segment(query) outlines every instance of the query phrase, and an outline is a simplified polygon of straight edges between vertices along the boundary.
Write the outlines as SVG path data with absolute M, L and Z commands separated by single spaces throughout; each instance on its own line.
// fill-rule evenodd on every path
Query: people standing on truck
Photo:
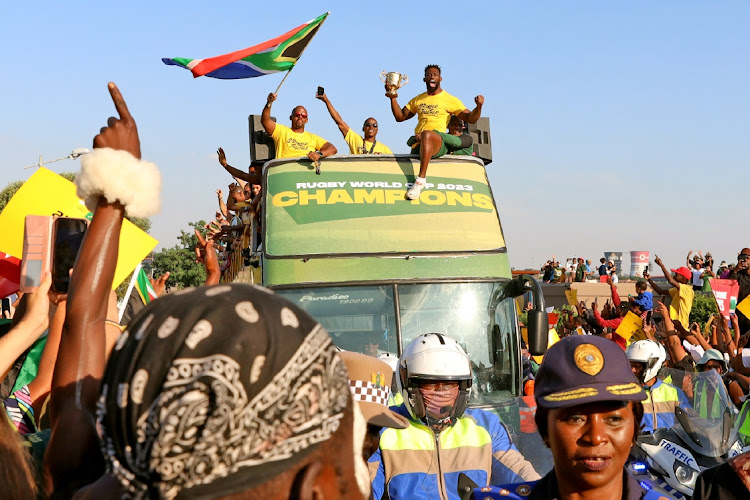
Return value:
M 632 372 L 646 391 L 647 399 L 643 404 L 644 408 L 642 423 L 643 432 L 653 433 L 657 428 L 672 427 L 675 423 L 675 408 L 679 406 L 684 409 L 691 408 L 687 397 L 682 390 L 657 378 L 659 371 L 666 361 L 666 352 L 663 346 L 656 341 L 648 340 L 640 340 L 629 345 L 626 350 L 626 354 L 631 366 Z
M 624 469 L 630 450 L 639 435 L 639 422 L 643 413 L 642 401 L 646 396 L 628 368 L 627 360 L 621 350 L 611 342 L 601 337 L 575 335 L 561 340 L 548 350 L 536 378 L 535 395 L 537 406 L 535 422 L 545 445 L 551 449 L 554 461 L 553 469 L 543 478 L 535 483 L 507 484 L 487 491 L 475 489 L 473 498 L 548 499 L 600 498 L 605 499 L 628 499 L 661 498 L 656 492 L 648 492 Z
M 275 93 L 270 93 L 267 98 L 267 102 L 261 114 L 261 123 L 268 135 L 273 139 L 276 152 L 275 158 L 283 158 L 306 157 L 317 163 L 321 158 L 331 156 L 337 153 L 335 146 L 321 137 L 306 131 L 305 127 L 308 122 L 308 114 L 304 106 L 295 106 L 289 118 L 291 122 L 291 128 L 274 122 L 271 118 L 271 106 L 277 97 Z
M 324 102 L 329 113 L 343 135 L 345 141 L 349 147 L 351 154 L 384 154 L 391 155 L 393 154 L 389 147 L 384 144 L 377 141 L 377 137 L 379 126 L 377 120 L 371 116 L 364 121 L 362 129 L 364 136 L 355 133 L 341 117 L 337 110 L 334 107 L 325 93 L 321 94 L 316 94 L 316 98 Z
M 385 496 L 393 500 L 418 498 L 429 499 L 458 499 L 457 484 L 459 474 L 464 473 L 479 485 L 496 484 L 539 479 L 539 475 L 513 444 L 506 429 L 495 413 L 478 409 L 467 409 L 472 385 L 472 371 L 469 357 L 454 339 L 440 333 L 427 333 L 415 338 L 404 350 L 399 360 L 398 377 L 404 404 L 391 409 L 408 419 L 409 427 L 405 429 L 386 428 L 381 434 L 379 450 L 369 459 L 371 471 L 376 470 L 373 480 L 373 498 L 380 499 Z
M 659 295 L 664 295 L 669 294 L 671 298 L 671 303 L 669 307 L 670 317 L 674 322 L 676 328 L 686 333 L 694 296 L 694 291 L 690 284 L 692 279 L 692 273 L 686 267 L 682 267 L 671 270 L 674 276 L 670 275 L 669 271 L 658 256 L 655 256 L 655 263 L 661 267 L 665 277 L 672 288 L 665 289 L 656 284 L 653 279 L 649 277 L 648 281 L 655 293 Z
M 420 154 L 420 171 L 414 183 L 407 193 L 407 199 L 417 199 L 421 191 L 426 185 L 426 175 L 430 159 L 444 156 L 448 151 L 445 141 L 446 135 L 445 131 L 451 116 L 456 116 L 469 123 L 475 123 L 479 119 L 484 101 L 484 97 L 480 94 L 474 98 L 476 107 L 470 112 L 459 99 L 449 94 L 441 88 L 441 70 L 439 66 L 433 64 L 426 67 L 423 80 L 426 85 L 426 91 L 412 99 L 405 107 L 401 108 L 397 101 L 398 94 L 390 95 L 393 87 L 386 83 L 386 96 L 390 98 L 391 110 L 397 122 L 401 122 L 417 116 L 418 122 L 414 133 L 415 145 L 412 149 L 412 154 Z

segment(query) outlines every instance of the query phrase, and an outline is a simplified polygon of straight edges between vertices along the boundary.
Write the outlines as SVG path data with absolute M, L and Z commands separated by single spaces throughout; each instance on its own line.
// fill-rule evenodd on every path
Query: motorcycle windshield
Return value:
M 675 409 L 675 423 L 672 429 L 696 454 L 711 457 L 723 456 L 734 443 L 737 437 L 737 431 L 734 425 L 736 409 L 730 399 L 720 375 L 714 370 L 702 372 L 687 372 L 666 368 L 660 371 L 659 378 L 683 391 L 690 403 L 690 407 L 679 407 Z

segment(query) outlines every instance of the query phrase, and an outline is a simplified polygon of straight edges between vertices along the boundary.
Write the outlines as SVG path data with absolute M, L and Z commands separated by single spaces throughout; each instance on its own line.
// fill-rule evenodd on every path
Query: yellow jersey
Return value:
M 387 146 L 381 143 L 376 141 L 374 148 L 372 142 L 366 141 L 360 135 L 355 133 L 350 127 L 344 138 L 350 150 L 350 154 L 384 154 L 391 155 L 393 154 Z
M 679 320 L 682 325 L 685 329 L 689 329 L 689 315 L 691 310 L 694 297 L 694 291 L 690 285 L 680 284 L 679 288 L 675 287 L 669 289 L 668 291 L 671 298 L 671 303 L 669 309 L 671 319 L 675 320 Z
M 425 130 L 436 130 L 442 132 L 446 131 L 450 117 L 458 114 L 467 109 L 459 99 L 442 90 L 439 94 L 431 95 L 425 92 L 412 99 L 406 106 L 408 110 L 417 115 L 418 121 L 415 131 L 415 135 Z
M 274 141 L 276 152 L 276 158 L 306 157 L 308 152 L 320 150 L 327 141 L 316 135 L 306 131 L 301 133 L 294 132 L 290 128 L 280 124 L 276 124 L 273 134 L 271 136 Z

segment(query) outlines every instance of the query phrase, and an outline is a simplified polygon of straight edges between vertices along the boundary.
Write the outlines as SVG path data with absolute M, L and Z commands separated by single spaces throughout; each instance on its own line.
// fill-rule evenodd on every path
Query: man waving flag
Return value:
M 326 13 L 289 31 L 283 35 L 254 46 L 227 54 L 205 59 L 167 58 L 161 59 L 165 64 L 179 66 L 190 70 L 194 77 L 205 76 L 221 79 L 236 79 L 251 78 L 291 70 L 328 15 Z

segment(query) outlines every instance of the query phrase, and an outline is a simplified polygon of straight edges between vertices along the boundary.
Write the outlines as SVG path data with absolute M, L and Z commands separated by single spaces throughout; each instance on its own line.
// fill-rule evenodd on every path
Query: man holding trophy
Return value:
M 350 128 L 333 106 L 326 94 L 323 92 L 316 94 L 316 98 L 324 102 L 331 116 L 337 125 L 350 149 L 350 154 L 382 154 L 393 155 L 392 151 L 384 144 L 378 142 L 376 138 L 378 131 L 378 123 L 376 119 L 372 117 L 367 118 L 364 122 L 362 130 L 364 135 L 361 137 Z
M 386 96 L 390 98 L 393 115 L 397 122 L 405 121 L 417 115 L 418 121 L 413 139 L 408 140 L 412 148 L 412 153 L 420 153 L 420 172 L 413 185 L 407 192 L 407 199 L 417 199 L 426 185 L 426 173 L 431 158 L 439 158 L 447 153 L 446 139 L 453 139 L 445 132 L 452 115 L 473 125 L 481 115 L 481 109 L 485 99 L 481 94 L 474 98 L 476 106 L 472 111 L 468 110 L 459 99 L 447 93 L 440 86 L 442 80 L 440 67 L 436 65 L 429 65 L 425 68 L 424 79 L 427 91 L 415 97 L 402 109 L 397 102 L 397 91 L 400 86 L 401 76 L 397 73 L 388 73 L 385 83 Z

